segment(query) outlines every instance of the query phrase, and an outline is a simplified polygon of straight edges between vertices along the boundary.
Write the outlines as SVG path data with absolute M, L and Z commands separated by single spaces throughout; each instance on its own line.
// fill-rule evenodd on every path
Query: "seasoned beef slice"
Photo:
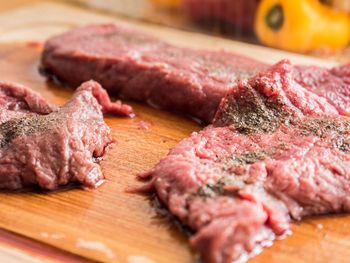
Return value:
M 117 94 L 124 98 L 146 102 L 155 107 L 184 113 L 195 117 L 205 122 L 211 122 L 221 100 L 232 86 L 240 79 L 245 79 L 267 66 L 253 59 L 222 51 L 217 52 L 176 47 L 163 42 L 158 39 L 131 28 L 115 24 L 106 24 L 104 25 L 92 25 L 76 29 L 49 39 L 46 43 L 42 56 L 42 68 L 45 72 L 74 87 L 87 80 L 92 79 L 97 81 L 110 92 Z
M 76 91 L 71 99 L 63 107 L 58 107 L 49 103 L 37 93 L 22 86 L 0 82 L 0 189 L 6 189 L 13 190 L 36 185 L 44 189 L 52 190 L 72 182 L 78 182 L 87 187 L 96 187 L 104 177 L 99 166 L 95 161 L 104 156 L 105 149 L 112 141 L 110 130 L 104 121 L 102 111 L 117 114 L 124 114 L 129 106 L 118 103 L 111 103 L 107 94 L 98 83 L 90 81 L 81 85 Z
M 194 232 L 190 242 L 200 254 L 204 262 L 213 263 L 230 263 L 236 260 L 243 261 L 260 252 L 262 247 L 269 245 L 275 238 L 288 234 L 290 220 L 300 220 L 303 216 L 343 212 L 350 212 L 350 118 L 339 116 L 333 106 L 327 100 L 312 93 L 298 85 L 293 79 L 293 66 L 284 61 L 279 64 L 249 80 L 238 84 L 223 101 L 216 116 L 214 124 L 182 141 L 169 152 L 152 171 L 140 176 L 152 180 L 144 189 L 153 189 L 163 204 L 185 225 L 189 226 Z
M 42 55 L 41 66 L 42 71 L 74 87 L 85 81 L 93 79 L 101 83 L 109 92 L 117 94 L 124 98 L 147 102 L 150 106 L 183 113 L 197 118 L 207 123 L 211 123 L 220 102 L 227 92 L 232 89 L 239 80 L 246 79 L 258 72 L 267 68 L 266 64 L 257 61 L 237 54 L 223 51 L 207 51 L 173 46 L 140 31 L 123 25 L 111 24 L 87 26 L 70 31 L 52 38 L 47 41 Z M 312 66 L 294 66 L 292 78 L 306 89 L 326 99 L 341 115 L 348 115 L 350 110 L 349 88 L 350 84 L 349 64 L 329 69 Z
M 328 69 L 315 66 L 295 66 L 293 72 L 293 76 L 299 83 L 301 85 L 312 92 L 326 99 L 329 103 L 333 105 L 341 115 L 350 115 L 350 64 L 347 64 Z
M 38 93 L 20 85 L 16 85 L 11 83 L 5 82 L 0 81 L 0 124 L 15 117 L 19 117 L 24 116 L 29 113 L 35 113 L 43 115 L 51 113 L 53 111 L 57 110 L 57 106 L 50 103 L 46 100 Z
M 248 81 L 244 81 L 235 86 L 234 90 L 227 96 L 222 101 L 215 118 L 214 123 L 220 126 L 235 124 L 236 129 L 240 131 L 262 129 L 265 131 L 269 131 L 274 128 L 273 123 L 278 126 L 281 121 L 295 117 L 327 115 L 341 115 L 330 99 L 319 96 L 306 87 L 299 84 L 299 79 L 293 77 L 295 73 L 295 67 L 287 60 L 282 60 L 268 70 L 252 78 Z

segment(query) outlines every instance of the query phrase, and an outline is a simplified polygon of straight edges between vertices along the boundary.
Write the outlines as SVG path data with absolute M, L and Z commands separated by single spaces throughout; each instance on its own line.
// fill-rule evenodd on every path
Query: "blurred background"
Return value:
M 348 47 L 350 40 L 350 0 L 68 0 L 71 2 L 91 8 L 107 12 L 183 29 L 217 35 L 250 43 L 258 44 L 299 53 L 303 53 L 322 57 L 333 58 L 344 63 L 350 56 L 350 51 Z
M 106 14 L 126 20 L 135 20 L 145 24 L 150 23 L 181 29 L 192 32 L 198 32 L 257 45 L 313 56 L 343 63 L 350 61 L 350 0 L 44 0 L 14 0 L 8 1 L 2 0 L 0 4 L 0 12 L 28 7 L 33 4 L 60 3 L 93 11 L 102 14 Z M 47 33 L 41 31 L 40 39 L 65 30 L 52 31 L 53 23 L 57 26 L 67 24 L 65 29 L 76 26 L 78 18 L 67 21 L 65 14 L 57 14 L 52 10 L 48 9 L 48 13 L 42 14 L 25 13 L 30 18 L 19 21 L 0 18 L 0 41 L 9 38 L 9 30 L 14 31 L 10 39 L 19 39 L 23 32 L 18 30 L 25 20 L 32 21 L 31 28 L 25 33 L 33 32 L 34 27 L 49 20 L 51 28 L 47 27 Z

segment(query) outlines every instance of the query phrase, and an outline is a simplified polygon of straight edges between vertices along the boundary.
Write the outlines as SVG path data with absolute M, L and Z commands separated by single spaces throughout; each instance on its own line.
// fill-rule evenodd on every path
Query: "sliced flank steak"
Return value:
M 131 108 L 118 102 L 112 104 L 107 94 L 98 83 L 90 81 L 81 85 L 76 91 L 71 99 L 63 106 L 59 107 L 49 103 L 39 94 L 22 86 L 8 83 L 0 82 L 0 189 L 15 190 L 33 186 L 38 186 L 43 189 L 52 190 L 72 182 L 76 182 L 88 187 L 96 187 L 104 178 L 97 161 L 104 156 L 106 147 L 112 142 L 110 129 L 103 120 L 103 112 L 126 115 L 131 114 Z
M 299 85 L 293 78 L 293 66 L 285 60 L 247 81 L 240 82 L 227 96 L 222 102 L 215 118 L 214 124 L 182 141 L 149 172 L 140 176 L 151 180 L 144 190 L 153 190 L 170 213 L 195 232 L 189 241 L 200 254 L 204 262 L 213 263 L 230 263 L 236 260 L 245 260 L 260 252 L 262 247 L 271 245 L 273 240 L 290 233 L 290 220 L 300 220 L 305 216 L 331 213 L 350 212 L 350 119 L 339 115 L 337 109 L 327 99 L 320 97 Z

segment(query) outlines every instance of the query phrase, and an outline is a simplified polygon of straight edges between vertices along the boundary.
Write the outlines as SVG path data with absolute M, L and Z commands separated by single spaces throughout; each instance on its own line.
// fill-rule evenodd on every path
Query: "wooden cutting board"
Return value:
M 67 253 L 67 258 L 78 260 L 86 259 L 105 262 L 150 263 L 187 263 L 194 262 L 194 256 L 189 246 L 186 236 L 166 217 L 155 210 L 149 197 L 126 193 L 124 188 L 136 185 L 135 174 L 151 169 L 169 149 L 192 132 L 201 129 L 199 125 L 183 117 L 169 113 L 155 110 L 141 104 L 131 103 L 136 110 L 137 118 L 129 119 L 106 117 L 106 121 L 112 129 L 113 137 L 117 142 L 107 155 L 106 160 L 101 163 L 107 182 L 95 190 L 69 189 L 47 193 L 33 192 L 25 193 L 0 193 L 0 228 L 27 238 L 35 247 L 39 244 L 50 249 L 53 258 L 56 248 Z M 37 72 L 40 55 L 40 46 L 26 41 L 40 41 L 55 33 L 86 23 L 126 20 L 85 11 L 66 5 L 50 3 L 25 7 L 0 16 L 0 79 L 21 83 L 38 91 L 51 101 L 62 104 L 71 96 L 72 90 L 57 87 L 47 82 Z M 250 262 L 349 262 L 350 252 L 350 216 L 340 215 L 307 219 L 300 223 L 293 224 L 294 235 L 282 241 L 276 241 L 273 247 L 266 249 Z M 331 62 L 234 42 L 160 27 L 139 22 L 133 24 L 149 32 L 176 44 L 215 49 L 223 48 L 249 55 L 270 63 L 286 57 L 297 63 L 309 63 L 328 66 Z M 140 121 L 150 122 L 151 126 L 147 131 L 140 125 Z M 81 255 L 78 259 L 72 255 Z

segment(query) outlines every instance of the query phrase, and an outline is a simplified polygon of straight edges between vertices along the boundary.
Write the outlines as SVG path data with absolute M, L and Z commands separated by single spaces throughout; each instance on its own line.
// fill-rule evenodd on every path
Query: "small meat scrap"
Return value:
M 97 82 L 91 81 L 82 84 L 76 91 L 71 99 L 64 106 L 59 107 L 49 103 L 39 94 L 22 86 L 8 83 L 0 82 L 0 189 L 15 190 L 38 185 L 42 189 L 52 190 L 72 182 L 76 182 L 88 187 L 96 187 L 104 178 L 97 160 L 104 156 L 106 148 L 112 141 L 110 129 L 104 122 L 102 112 L 115 114 L 130 115 L 132 110 L 129 106 L 111 102 L 106 92 Z
M 183 140 L 170 151 L 168 155 L 159 162 L 153 170 L 140 176 L 142 178 L 149 178 L 150 182 L 143 190 L 152 189 L 172 214 L 193 231 L 190 241 L 205 263 L 228 263 L 244 261 L 260 252 L 262 247 L 269 246 L 276 237 L 283 237 L 290 233 L 290 220 L 300 220 L 305 216 L 335 213 L 350 212 L 350 119 L 339 114 L 336 108 L 328 99 L 321 97 L 300 85 L 292 78 L 293 68 L 288 61 L 283 61 L 278 64 L 250 79 L 239 83 L 226 97 L 221 103 L 213 124 Z

